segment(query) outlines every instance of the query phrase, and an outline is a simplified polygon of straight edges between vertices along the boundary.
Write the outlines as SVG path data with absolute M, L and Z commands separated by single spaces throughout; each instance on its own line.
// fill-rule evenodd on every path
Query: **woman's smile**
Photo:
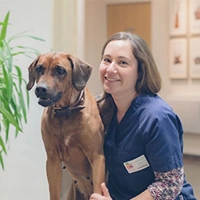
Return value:
M 105 79 L 107 82 L 119 82 L 120 80 L 121 79 L 111 78 L 106 76 Z

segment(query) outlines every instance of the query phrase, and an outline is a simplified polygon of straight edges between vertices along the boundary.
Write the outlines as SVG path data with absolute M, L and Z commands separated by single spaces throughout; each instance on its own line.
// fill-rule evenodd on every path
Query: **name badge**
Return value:
M 139 157 L 129 161 L 123 163 L 125 167 L 129 174 L 130 173 L 131 173 L 139 171 L 148 167 L 149 167 L 149 164 L 145 156 L 143 155 Z

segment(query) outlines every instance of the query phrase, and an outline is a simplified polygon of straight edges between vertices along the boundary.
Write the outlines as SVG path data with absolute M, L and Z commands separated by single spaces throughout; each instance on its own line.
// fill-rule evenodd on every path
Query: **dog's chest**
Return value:
M 59 154 L 60 159 L 68 163 L 68 162 L 72 162 L 72 160 L 70 160 L 75 157 L 73 156 L 77 154 L 82 154 L 79 146 L 80 142 L 79 140 L 80 138 L 78 137 L 80 134 L 78 130 L 74 127 L 72 128 L 68 127 L 64 124 L 60 124 L 59 126 L 56 125 L 49 127 L 49 132 L 47 133 L 46 130 L 44 134 L 51 140 L 51 143 L 55 145 L 52 146 L 56 147 L 57 151 Z M 73 163 L 74 163 L 74 159 L 73 159 Z M 47 134 L 48 134 L 48 136 L 46 135 Z
M 64 137 L 64 141 L 63 141 L 65 146 L 68 147 L 69 147 L 72 139 L 72 137 L 69 133 L 69 135 L 67 135 Z
M 42 134 L 45 135 L 47 134 L 54 139 L 55 139 L 55 142 L 66 146 L 67 148 L 71 143 L 75 143 L 78 138 L 78 135 L 80 135 L 81 131 L 80 127 L 76 125 L 75 121 L 72 117 L 72 119 L 54 118 L 44 117 L 42 121 L 42 125 L 43 129 Z

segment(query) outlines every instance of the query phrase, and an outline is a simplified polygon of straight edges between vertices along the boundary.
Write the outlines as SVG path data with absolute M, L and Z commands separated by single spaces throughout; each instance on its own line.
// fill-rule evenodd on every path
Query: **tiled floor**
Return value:
M 194 190 L 195 196 L 198 199 L 196 200 L 200 200 L 200 156 L 198 156 L 184 155 L 184 167 L 187 181 L 192 185 Z

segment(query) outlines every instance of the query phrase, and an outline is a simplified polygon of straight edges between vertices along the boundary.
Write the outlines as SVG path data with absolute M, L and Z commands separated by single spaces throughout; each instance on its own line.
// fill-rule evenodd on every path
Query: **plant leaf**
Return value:
M 12 115 L 12 114 L 7 111 L 7 110 L 2 107 L 0 107 L 0 114 L 1 112 L 3 116 L 4 114 L 4 118 L 5 116 L 7 120 L 12 124 L 20 131 L 22 131 L 15 119 Z
M 10 73 L 8 73 L 4 65 L 2 65 L 3 72 L 4 78 L 7 94 L 8 99 L 7 99 L 9 103 L 11 98 L 12 93 L 12 89 L 13 81 Z
M 7 154 L 6 148 L 3 140 L 1 136 L 0 137 L 0 146 L 1 146 L 4 153 Z
M 3 22 L 0 22 L 0 84 L 0 137 L 2 130 L 5 131 L 5 139 L 1 137 L 0 140 L 0 164 L 4 170 L 3 154 L 7 154 L 6 149 L 7 151 L 10 134 L 13 133 L 12 126 L 15 128 L 15 137 L 17 137 L 18 133 L 22 131 L 22 122 L 27 122 L 27 108 L 29 108 L 29 92 L 25 89 L 27 84 L 23 77 L 20 67 L 15 65 L 15 61 L 19 61 L 18 56 L 24 56 L 32 58 L 32 56 L 38 55 L 39 51 L 31 47 L 20 45 L 21 44 L 20 40 L 16 46 L 17 41 L 15 40 L 25 38 L 32 39 L 36 41 L 46 41 L 40 38 L 30 35 L 25 31 L 15 35 L 7 39 L 7 31 L 10 13 L 8 11 Z
M 0 46 L 2 46 L 2 41 L 5 40 L 7 31 L 7 27 L 10 13 L 8 11 L 5 17 L 3 24 L 2 22 L 2 27 L 0 35 Z
M 27 38 L 30 38 L 35 40 L 42 41 L 44 42 L 45 40 L 41 38 L 26 34 L 24 34 L 29 32 L 30 31 L 25 31 L 20 33 L 19 33 L 9 38 L 8 42 L 12 41 L 13 40 L 14 40 L 21 38 L 25 38 L 23 37 Z
M 0 161 L 3 171 L 5 169 L 2 155 L 2 151 L 0 151 Z

